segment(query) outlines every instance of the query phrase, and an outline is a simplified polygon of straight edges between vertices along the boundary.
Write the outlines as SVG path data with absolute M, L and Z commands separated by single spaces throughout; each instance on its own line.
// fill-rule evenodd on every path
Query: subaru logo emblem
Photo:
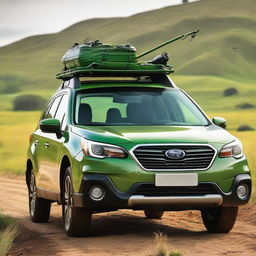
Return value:
M 166 151 L 165 154 L 167 158 L 176 160 L 179 159 L 183 158 L 185 156 L 185 152 L 183 150 L 177 149 L 170 149 Z

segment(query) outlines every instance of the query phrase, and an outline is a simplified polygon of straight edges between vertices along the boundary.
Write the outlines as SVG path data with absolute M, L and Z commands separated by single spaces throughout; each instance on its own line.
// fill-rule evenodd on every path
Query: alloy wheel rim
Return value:
M 30 188 L 29 192 L 30 202 L 30 212 L 31 216 L 34 216 L 35 209 L 36 199 L 36 191 L 35 178 L 33 174 L 33 172 L 30 177 Z
M 69 230 L 71 222 L 72 214 L 72 193 L 71 184 L 71 180 L 69 176 L 67 176 L 65 180 L 64 189 L 64 215 L 65 229 L 68 230 Z

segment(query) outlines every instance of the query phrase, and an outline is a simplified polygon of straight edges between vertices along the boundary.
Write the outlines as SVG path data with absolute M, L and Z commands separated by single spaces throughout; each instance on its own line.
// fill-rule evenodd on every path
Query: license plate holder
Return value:
M 158 173 L 160 174 L 155 174 L 155 186 L 160 186 L 158 187 L 165 186 L 172 186 L 176 187 L 181 186 L 187 187 L 185 186 L 198 186 L 198 174 L 194 173 L 182 174 L 173 174 L 167 173 L 169 174 L 162 173 Z

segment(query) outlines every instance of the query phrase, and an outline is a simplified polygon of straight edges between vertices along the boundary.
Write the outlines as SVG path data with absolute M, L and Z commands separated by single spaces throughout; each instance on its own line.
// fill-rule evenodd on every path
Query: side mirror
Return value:
M 215 125 L 220 126 L 220 127 L 225 129 L 227 125 L 226 124 L 227 121 L 225 121 L 227 120 L 221 117 L 214 117 L 213 116 L 212 121 Z
M 48 119 L 44 119 L 40 121 L 39 126 L 41 130 L 42 131 L 46 133 L 55 133 L 59 139 L 59 135 L 61 138 L 61 134 L 60 121 L 58 119 L 50 118 Z

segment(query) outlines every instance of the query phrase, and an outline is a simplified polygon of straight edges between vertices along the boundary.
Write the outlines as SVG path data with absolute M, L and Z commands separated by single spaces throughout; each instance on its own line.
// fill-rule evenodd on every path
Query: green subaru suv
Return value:
M 61 203 L 65 231 L 68 236 L 81 236 L 87 234 L 90 229 L 91 218 L 94 213 L 124 209 L 143 210 L 147 218 L 161 218 L 164 211 L 187 210 L 200 210 L 205 227 L 210 232 L 229 232 L 236 221 L 238 206 L 248 203 L 251 192 L 251 177 L 246 158 L 240 141 L 225 130 L 226 122 L 224 118 L 216 117 L 210 120 L 199 107 L 184 91 L 180 89 L 165 75 L 158 76 L 115 78 L 107 77 L 90 78 L 76 76 L 63 82 L 51 99 L 30 139 L 27 158 L 26 179 L 29 195 L 29 209 L 32 222 L 47 222 L 49 218 L 51 202 Z

